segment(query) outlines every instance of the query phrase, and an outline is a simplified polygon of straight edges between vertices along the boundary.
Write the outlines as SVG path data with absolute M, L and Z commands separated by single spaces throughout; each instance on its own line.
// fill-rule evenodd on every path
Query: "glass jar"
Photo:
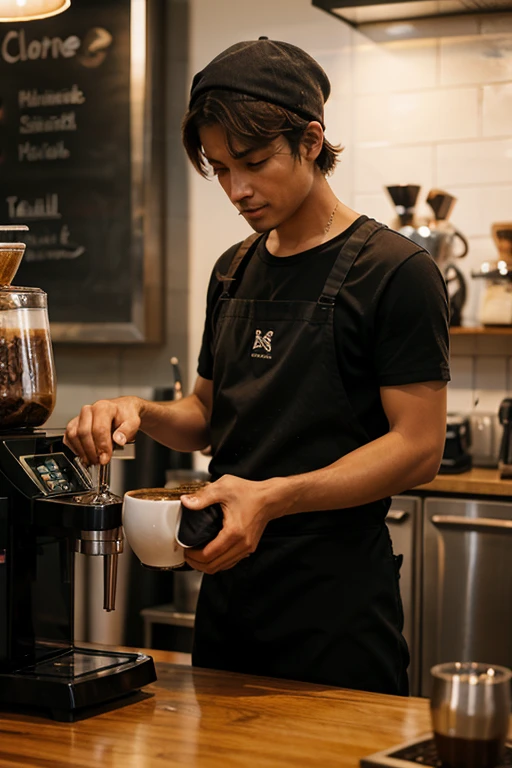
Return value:
M 47 310 L 47 295 L 40 288 L 4 286 L 0 288 L 0 430 L 31 428 L 42 425 L 50 416 L 55 406 L 55 373 Z

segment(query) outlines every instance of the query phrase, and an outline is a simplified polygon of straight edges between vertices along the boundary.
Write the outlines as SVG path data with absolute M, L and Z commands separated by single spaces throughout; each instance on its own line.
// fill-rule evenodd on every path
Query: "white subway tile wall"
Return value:
M 479 270 L 481 262 L 495 257 L 496 249 L 491 236 L 491 223 L 512 220 L 512 18 L 507 26 L 488 25 L 489 35 L 383 44 L 370 41 L 357 32 L 353 33 L 354 77 L 353 206 L 389 224 L 393 222 L 394 212 L 384 187 L 398 183 L 420 184 L 421 188 L 417 208 L 418 217 L 428 217 L 430 211 L 424 201 L 432 187 L 444 189 L 458 198 L 450 219 L 469 241 L 469 254 L 456 262 L 467 283 L 468 295 L 464 312 L 464 323 L 476 324 L 485 281 L 473 279 L 471 273 Z M 468 412 L 474 409 L 496 411 L 502 398 L 512 391 L 512 344 L 507 337 L 452 338 L 452 380 L 448 389 L 448 407 L 451 412 Z
M 435 42 L 430 40 L 405 43 L 398 47 L 394 45 L 377 45 L 358 35 L 357 54 L 354 63 L 354 88 L 358 94 L 398 91 L 414 91 L 418 89 L 436 88 L 436 72 L 437 50 Z
M 105 350 L 89 348 L 81 353 L 56 346 L 58 384 L 56 409 L 48 425 L 62 428 L 84 405 L 100 398 L 132 393 L 150 398 L 154 386 L 163 386 L 169 379 L 169 356 L 179 355 L 186 381 L 193 383 L 203 327 L 206 288 L 213 263 L 225 248 L 248 233 L 247 224 L 234 214 L 221 189 L 202 180 L 192 169 L 186 170 L 178 131 L 191 76 L 219 51 L 237 41 L 264 35 L 301 45 L 320 61 L 332 81 L 332 94 L 326 109 L 327 137 L 346 146 L 341 164 L 331 180 L 335 193 L 349 205 L 390 224 L 395 214 L 384 187 L 395 183 L 417 183 L 421 188 L 417 214 L 427 216 L 430 211 L 424 200 L 429 190 L 437 185 L 458 197 L 452 217 L 455 225 L 469 238 L 469 255 L 456 263 L 468 281 L 469 293 L 464 315 L 465 322 L 476 322 L 483 282 L 471 279 L 471 272 L 496 252 L 489 232 L 492 221 L 512 219 L 512 16 L 486 21 L 487 36 L 376 44 L 304 0 L 260 0 L 256 19 L 252 0 L 188 0 L 189 29 L 176 19 L 184 4 L 169 4 L 167 63 L 172 87 L 166 90 L 168 125 L 167 192 L 167 340 L 156 350 Z M 495 410 L 503 393 L 512 395 L 512 337 L 452 337 L 452 380 L 447 393 L 451 412 L 467 412 L 475 408 Z M 209 460 L 199 456 L 197 465 L 205 469 Z M 188 190 L 183 178 L 189 172 Z
M 512 81 L 512 41 L 510 35 L 499 35 L 468 38 L 456 38 L 441 40 L 439 44 L 439 81 L 436 85 L 447 86 L 465 84 L 484 84 L 506 81 Z
M 474 375 L 474 358 L 471 356 L 460 356 L 452 359 L 451 364 L 451 372 L 452 380 L 448 389 L 448 412 L 468 412 L 473 409 L 475 402 L 473 389 Z
M 471 272 L 496 252 L 489 232 L 493 220 L 512 220 L 512 15 L 489 20 L 483 25 L 488 35 L 377 44 L 312 5 L 309 0 L 260 0 L 256 19 L 252 0 L 189 0 L 189 30 L 181 29 L 169 15 L 169 34 L 175 43 L 167 52 L 169 72 L 182 71 L 183 83 L 174 76 L 167 109 L 171 118 L 168 165 L 167 321 L 168 339 L 159 350 L 113 351 L 111 361 L 99 350 L 89 350 L 81 356 L 57 347 L 58 403 L 52 422 L 60 426 L 84 404 L 100 397 L 137 391 L 167 382 L 169 355 L 177 354 L 186 362 L 185 379 L 193 383 L 203 327 L 206 288 L 213 263 L 225 248 L 248 233 L 247 225 L 235 213 L 216 183 L 206 183 L 189 167 L 188 191 L 182 179 L 186 171 L 179 138 L 179 125 L 191 76 L 219 51 L 237 41 L 264 35 L 301 45 L 320 61 L 332 81 L 332 95 L 326 110 L 327 137 L 346 146 L 339 169 L 332 178 L 333 189 L 347 204 L 390 224 L 395 213 L 384 187 L 395 183 L 417 183 L 421 188 L 417 210 L 422 218 L 431 212 L 424 200 L 431 187 L 444 188 L 458 198 L 451 219 L 469 239 L 470 251 L 456 263 L 467 280 L 469 293 L 464 312 L 464 322 L 476 323 L 483 282 L 471 279 Z M 472 409 L 477 392 L 495 402 L 501 391 L 512 393 L 512 341 L 505 337 L 457 337 L 452 338 L 453 381 L 449 388 L 450 410 Z M 188 322 L 182 321 L 187 312 L 186 284 L 189 291 Z M 483 378 L 480 371 L 490 364 L 488 375 Z M 494 375 L 500 383 L 493 386 Z
M 354 151 L 357 172 L 354 181 L 354 193 L 364 193 L 374 191 L 378 182 L 380 195 L 385 187 L 393 184 L 408 183 L 411 176 L 411 169 L 414 169 L 414 181 L 424 189 L 431 189 L 435 174 L 435 147 L 431 145 L 403 146 L 391 146 L 387 144 L 382 146 L 362 146 L 358 144 Z M 389 198 L 389 206 L 393 204 Z
M 460 88 L 441 90 L 430 90 L 388 94 L 381 92 L 356 96 L 355 102 L 355 133 L 358 146 L 373 145 L 385 142 L 392 144 L 410 144 L 451 140 L 471 139 L 477 137 L 479 125 L 479 93 L 477 88 Z
M 481 410 L 497 412 L 500 403 L 507 393 L 507 382 L 508 366 L 506 357 L 490 356 L 492 357 L 479 357 L 475 358 L 474 382 L 474 393 L 475 403 Z
M 437 178 L 437 182 L 440 186 L 503 183 L 510 183 L 512 176 L 512 138 L 494 140 L 481 141 L 471 141 L 455 144 L 437 144 L 434 149 L 436 156 L 435 174 Z
M 452 380 L 448 389 L 448 412 L 453 413 L 467 413 L 474 411 L 497 413 L 501 401 L 512 394 L 512 365 L 510 356 L 501 354 L 504 350 L 490 345 L 489 352 L 498 354 L 461 354 L 452 356 L 451 365 Z
M 483 87 L 482 119 L 482 132 L 484 137 L 507 136 L 512 130 L 512 83 L 501 83 L 488 85 Z

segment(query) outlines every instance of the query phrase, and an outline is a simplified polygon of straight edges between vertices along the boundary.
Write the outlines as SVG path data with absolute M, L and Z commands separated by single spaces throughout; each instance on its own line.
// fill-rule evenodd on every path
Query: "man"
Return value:
M 173 404 L 156 404 L 127 396 L 86 406 L 68 426 L 66 442 L 89 463 L 108 461 L 113 439 L 122 444 L 140 429 L 175 450 L 192 451 L 212 444 L 211 484 L 182 500 L 193 511 L 218 502 L 223 508 L 223 531 L 202 550 L 187 550 L 187 563 L 205 573 L 197 609 L 193 657 L 195 665 L 406 695 L 408 650 L 401 634 L 403 619 L 398 583 L 399 559 L 394 556 L 385 520 L 391 495 L 433 479 L 440 464 L 445 434 L 448 369 L 448 312 L 446 286 L 432 258 L 411 241 L 348 208 L 336 198 L 325 177 L 335 166 L 339 150 L 324 138 L 323 107 L 331 89 L 326 74 L 308 54 L 292 45 L 262 38 L 227 48 L 195 76 L 183 129 L 184 147 L 197 170 L 206 176 L 211 169 L 236 209 L 261 236 L 250 244 L 232 246 L 217 262 L 209 286 L 205 327 L 194 394 Z

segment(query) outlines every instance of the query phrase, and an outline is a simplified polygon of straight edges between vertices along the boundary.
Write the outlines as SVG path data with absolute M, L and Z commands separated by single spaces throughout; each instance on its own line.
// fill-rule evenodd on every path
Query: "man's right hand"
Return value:
M 74 418 L 68 423 L 64 438 L 64 443 L 79 456 L 85 465 L 105 464 L 109 462 L 112 455 L 113 441 L 121 446 L 134 439 L 141 423 L 141 415 L 146 401 L 136 396 L 125 396 L 108 400 L 100 400 L 91 405 L 83 406 L 78 416 Z

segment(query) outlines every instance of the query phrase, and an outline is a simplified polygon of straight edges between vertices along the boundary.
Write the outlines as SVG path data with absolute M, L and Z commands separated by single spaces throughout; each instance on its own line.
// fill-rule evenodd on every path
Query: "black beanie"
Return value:
M 237 43 L 216 56 L 204 69 L 195 75 L 192 85 L 189 106 L 189 110 L 200 96 L 211 90 L 223 90 L 247 95 L 282 107 L 308 120 L 316 120 L 324 126 L 324 117 L 323 106 L 330 93 L 330 85 L 327 75 L 317 62 L 303 50 L 289 43 L 272 41 L 265 37 L 256 40 Z

